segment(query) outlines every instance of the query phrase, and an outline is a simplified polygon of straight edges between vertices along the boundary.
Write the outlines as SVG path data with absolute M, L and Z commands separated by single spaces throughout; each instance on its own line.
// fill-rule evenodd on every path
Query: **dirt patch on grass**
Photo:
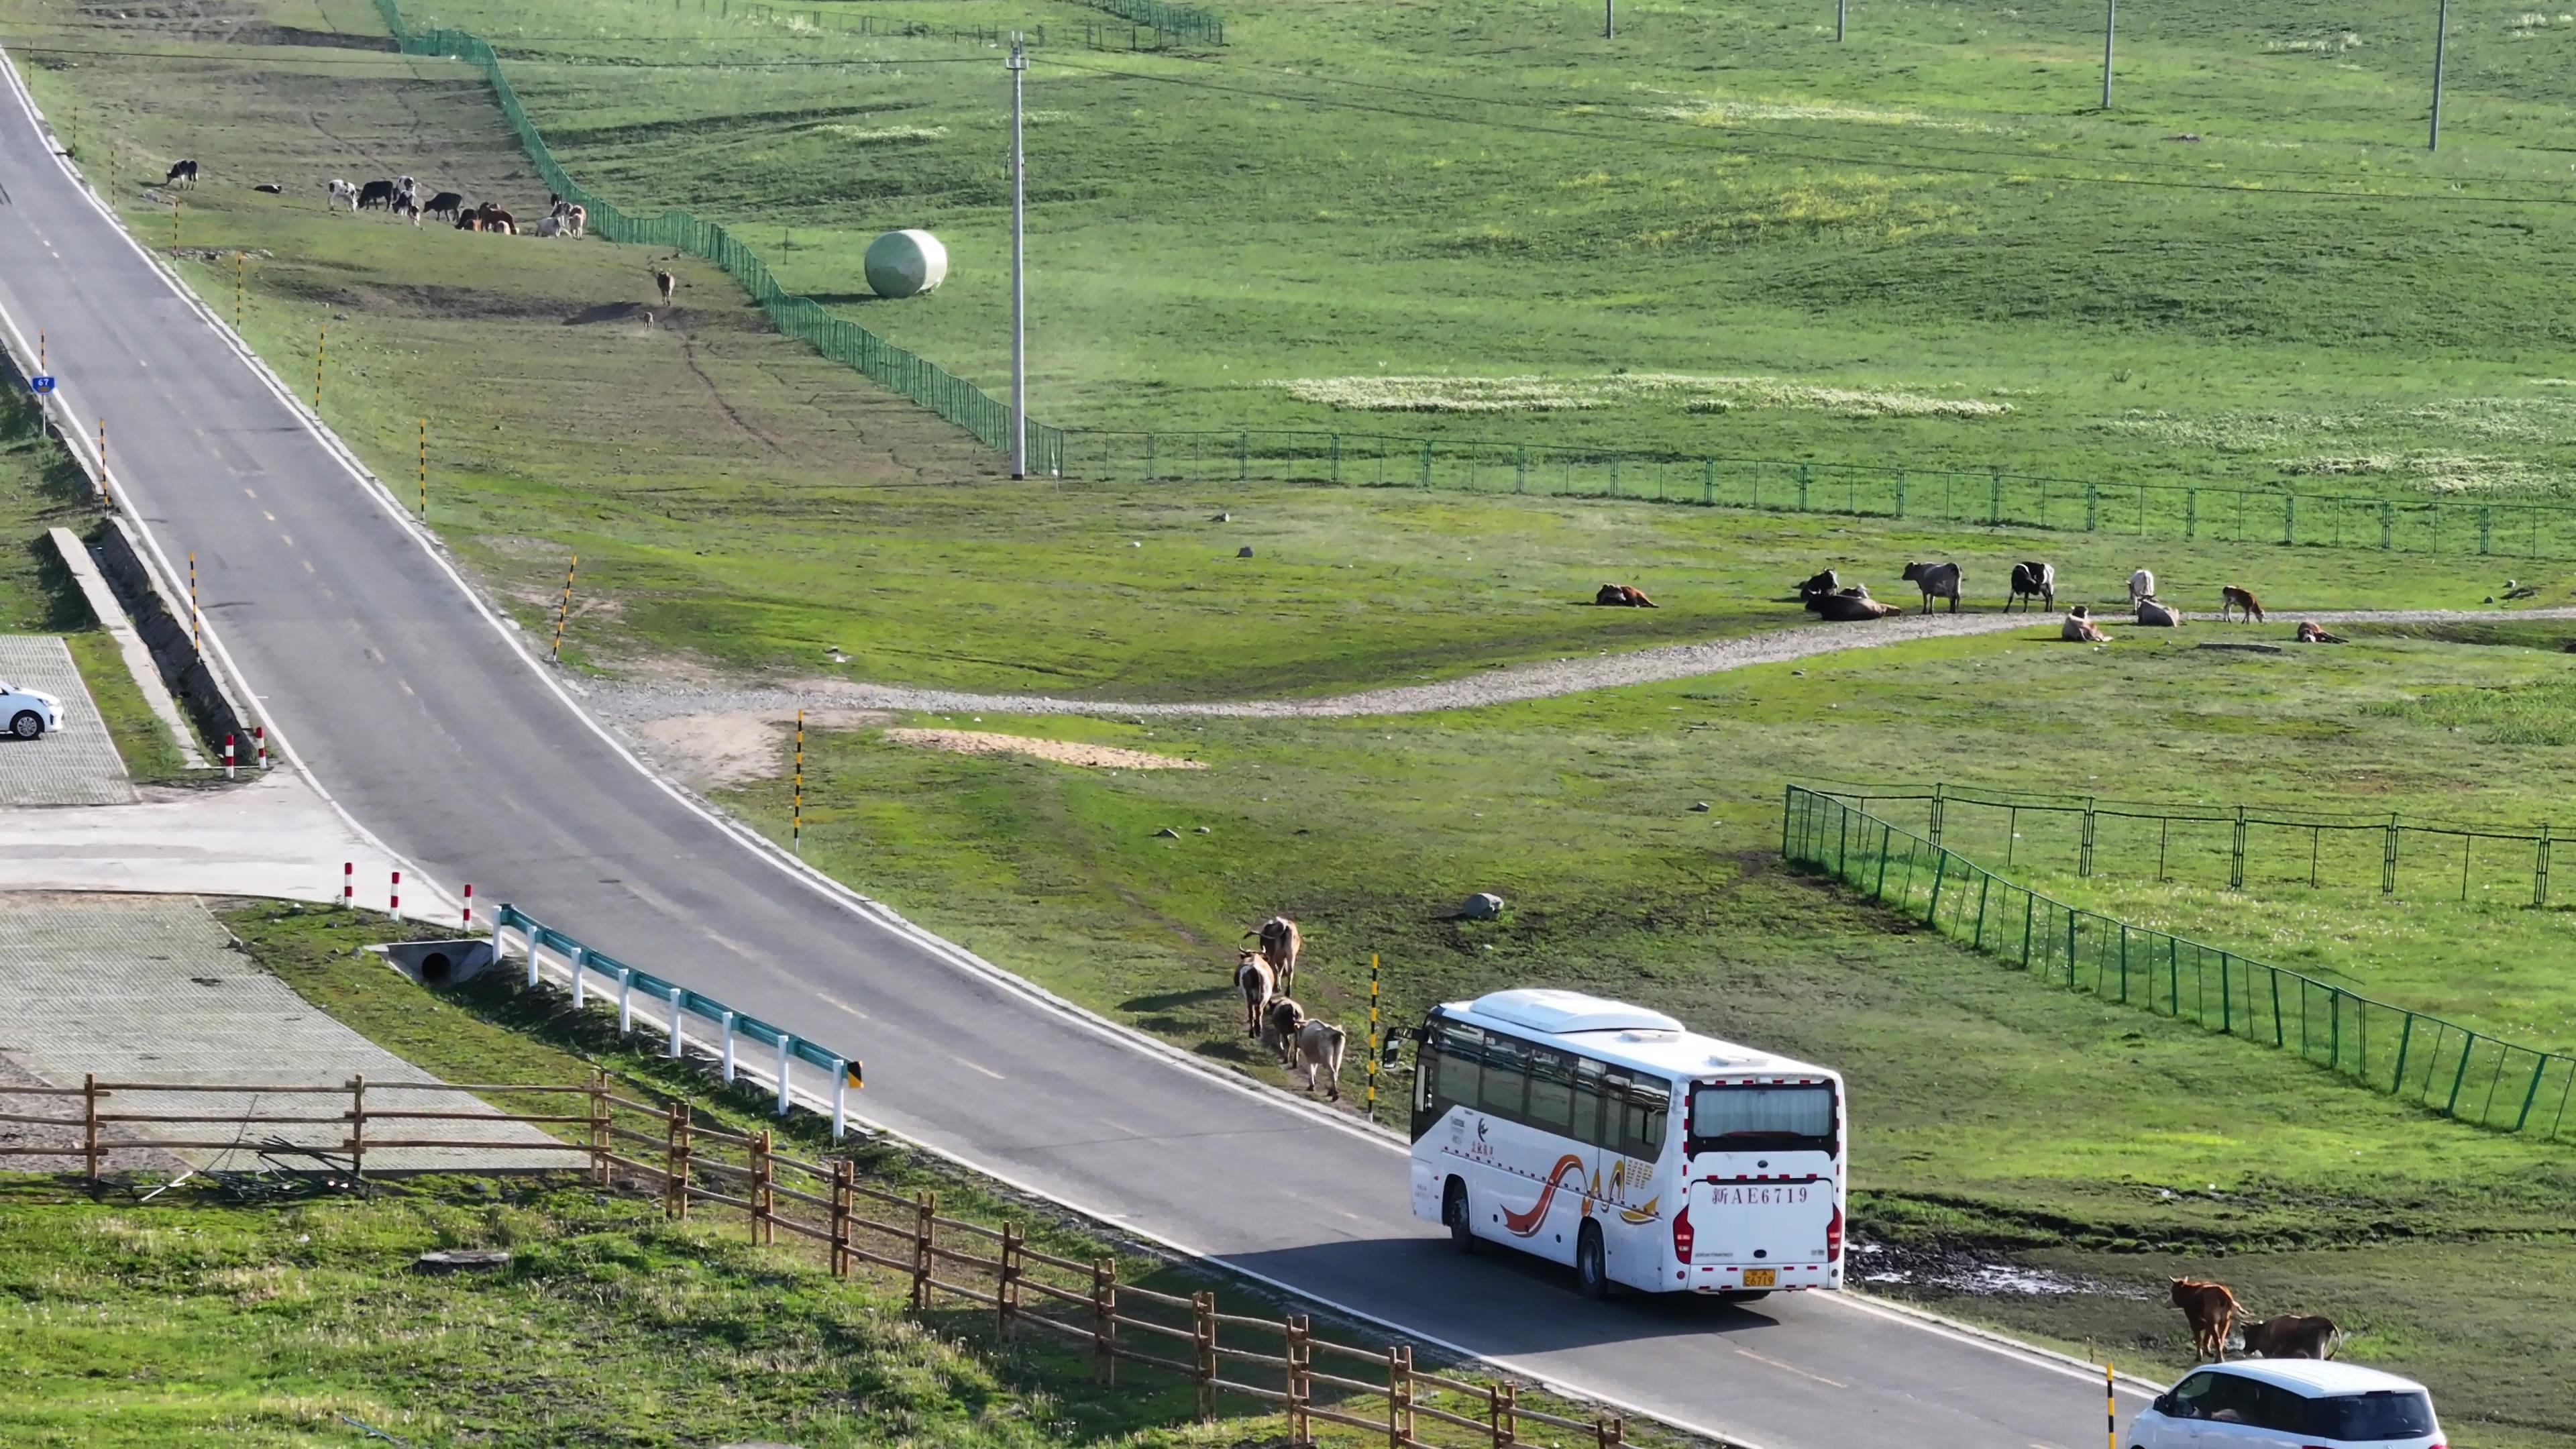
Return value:
M 965 754 L 990 755 L 1024 755 L 1081 767 L 1144 770 L 1208 768 L 1200 761 L 1111 746 L 982 732 L 936 729 L 908 728 L 884 730 L 884 739 Z
M 656 762 L 699 791 L 730 788 L 784 772 L 796 714 L 792 710 L 715 712 L 677 716 L 652 721 L 636 728 Z M 856 729 L 887 722 L 886 714 L 853 710 L 808 711 L 805 718 L 808 729 Z

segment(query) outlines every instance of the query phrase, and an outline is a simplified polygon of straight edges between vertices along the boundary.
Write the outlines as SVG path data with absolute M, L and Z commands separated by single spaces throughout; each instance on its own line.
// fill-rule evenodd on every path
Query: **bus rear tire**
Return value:
M 1443 1221 L 1449 1230 L 1453 1246 L 1459 1253 L 1471 1255 L 1476 1252 L 1476 1239 L 1473 1232 L 1468 1193 L 1463 1181 L 1452 1177 L 1446 1186 L 1443 1208 Z
M 1601 1232 L 1597 1224 L 1586 1221 L 1579 1232 L 1575 1266 L 1578 1290 L 1583 1297 L 1597 1301 L 1606 1300 L 1610 1295 L 1612 1286 L 1606 1272 L 1606 1255 Z

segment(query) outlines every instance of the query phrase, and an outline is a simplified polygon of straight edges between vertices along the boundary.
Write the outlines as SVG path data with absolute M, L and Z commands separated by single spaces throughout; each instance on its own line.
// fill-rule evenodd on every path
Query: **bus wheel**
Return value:
M 1461 1180 L 1452 1177 L 1447 1185 L 1444 1198 L 1443 1219 L 1450 1232 L 1453 1245 L 1460 1253 L 1473 1254 L 1476 1250 L 1476 1240 L 1473 1233 L 1467 1189 Z
M 1606 1257 L 1601 1231 L 1596 1223 L 1585 1222 L 1579 1233 L 1575 1265 L 1578 1288 L 1583 1296 L 1597 1301 L 1610 1297 L 1611 1284 L 1606 1272 Z

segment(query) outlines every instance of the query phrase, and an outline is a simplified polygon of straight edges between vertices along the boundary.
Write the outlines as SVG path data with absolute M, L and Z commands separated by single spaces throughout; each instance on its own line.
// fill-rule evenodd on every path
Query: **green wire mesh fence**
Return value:
M 2430 1015 L 2378 1001 L 2241 955 L 2069 906 L 2003 878 L 1960 855 L 1829 794 L 1790 784 L 1784 796 L 1782 855 L 1794 864 L 1813 868 L 1978 950 L 2019 965 L 2044 981 L 2289 1051 L 2340 1075 L 2467 1123 L 2560 1141 L 2576 1081 L 2576 1057 L 2519 1046 Z
M 632 216 L 581 184 L 561 165 L 518 99 L 491 45 L 471 33 L 449 29 L 407 30 L 396 0 L 375 0 L 402 53 L 458 59 L 481 70 L 514 132 L 549 189 L 586 209 L 587 227 L 610 241 L 664 247 L 715 263 L 748 291 L 778 329 L 967 430 L 988 448 L 1008 450 L 1011 431 L 1011 409 L 972 383 L 775 283 L 765 262 L 723 227 L 675 209 L 654 217 Z M 1065 453 L 1064 431 L 1031 420 L 1027 425 L 1029 467 L 1035 474 L 1061 475 Z

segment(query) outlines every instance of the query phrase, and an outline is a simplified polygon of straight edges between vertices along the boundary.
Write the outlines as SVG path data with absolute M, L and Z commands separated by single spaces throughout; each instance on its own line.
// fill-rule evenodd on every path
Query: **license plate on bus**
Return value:
M 1776 1268 L 1745 1269 L 1742 1275 L 1743 1286 L 1750 1288 L 1771 1288 L 1776 1286 Z

